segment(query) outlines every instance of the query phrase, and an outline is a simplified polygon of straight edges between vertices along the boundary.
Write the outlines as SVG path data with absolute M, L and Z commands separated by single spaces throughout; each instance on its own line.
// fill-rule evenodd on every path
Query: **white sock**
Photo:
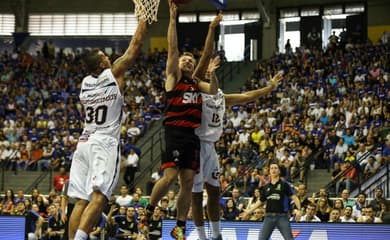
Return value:
M 200 227 L 196 227 L 197 232 L 198 234 L 199 240 L 205 240 L 206 238 L 205 227 L 203 226 L 198 226 Z
M 212 230 L 212 236 L 213 238 L 217 238 L 220 234 L 220 221 L 214 222 L 210 221 L 210 223 Z
M 83 231 L 79 229 L 76 231 L 76 233 L 74 239 L 75 240 L 87 240 L 88 238 L 88 234 Z

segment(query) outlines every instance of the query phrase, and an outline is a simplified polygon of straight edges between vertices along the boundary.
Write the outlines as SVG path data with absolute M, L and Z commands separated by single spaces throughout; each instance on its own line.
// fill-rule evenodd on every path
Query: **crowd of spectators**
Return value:
M 88 51 L 65 54 L 60 50 L 56 56 L 43 49 L 32 55 L 26 52 L 5 52 L 0 55 L 0 89 L 1 93 L 0 102 L 0 163 L 3 168 L 11 170 L 16 174 L 21 170 L 42 170 L 53 169 L 58 170 L 60 166 L 65 166 L 69 170 L 73 152 L 82 128 L 84 111 L 78 98 L 80 85 L 85 71 L 81 60 Z M 145 132 L 149 123 L 160 118 L 161 112 L 164 107 L 164 97 L 162 85 L 164 81 L 164 74 L 166 53 L 156 51 L 140 56 L 135 67 L 129 70 L 126 75 L 126 87 L 124 93 L 125 101 L 123 118 L 124 122 L 121 132 L 123 154 L 127 155 L 131 148 L 136 148 L 135 143 Z M 112 55 L 113 60 L 117 57 L 116 53 Z
M 284 71 L 284 80 L 276 90 L 257 101 L 227 109 L 225 118 L 223 135 L 216 145 L 221 165 L 220 183 L 224 194 L 221 200 L 221 218 L 227 220 L 246 220 L 261 221 L 264 215 L 264 208 L 256 209 L 248 219 L 242 219 L 239 214 L 259 200 L 260 188 L 269 181 L 268 167 L 271 162 L 279 162 L 284 179 L 294 183 L 304 210 L 291 221 L 352 222 L 381 222 L 383 215 L 389 212 L 389 203 L 383 197 L 383 190 L 378 188 L 376 198 L 368 204 L 365 193 L 360 193 L 355 201 L 348 198 L 349 192 L 390 162 L 390 112 L 389 45 L 356 44 L 324 51 L 314 49 L 298 48 L 285 54 L 276 52 L 270 59 L 259 62 L 241 90 L 246 91 L 267 86 L 270 76 L 280 71 Z M 60 52 L 56 57 L 45 56 L 39 53 L 34 56 L 24 53 L 3 53 L 0 62 L 0 88 L 2 92 L 0 108 L 0 146 L 1 166 L 16 172 L 21 169 L 33 170 L 64 167 L 69 168 L 72 154 L 82 127 L 83 111 L 78 99 L 78 87 L 83 76 L 83 69 L 80 60 L 84 53 L 64 55 Z M 161 87 L 164 81 L 165 53 L 155 52 L 140 56 L 136 67 L 129 71 L 126 77 L 124 123 L 121 133 L 124 155 L 128 153 L 139 136 L 144 133 L 148 122 L 159 119 L 164 103 L 164 94 Z M 157 240 L 161 225 L 161 218 L 175 218 L 175 192 L 171 191 L 161 201 L 149 226 L 145 226 L 142 218 L 147 201 L 141 188 L 137 188 L 129 195 L 129 186 L 123 185 L 119 195 L 112 198 L 97 229 L 105 228 L 109 233 L 113 228 L 120 238 L 134 233 L 154 232 Z M 13 196 L 12 190 L 7 190 L 1 204 L 2 214 L 28 214 L 36 223 L 43 224 L 48 215 L 57 220 L 60 207 L 58 189 L 52 191 L 47 198 L 33 190 L 31 199 L 19 200 L 23 194 L 18 191 L 18 197 Z M 320 189 L 318 195 L 309 199 L 304 183 L 305 168 L 309 165 L 314 168 L 331 170 L 335 181 L 333 193 L 341 199 L 330 200 L 328 189 Z M 124 227 L 119 224 L 127 220 L 132 229 L 121 231 Z M 46 235 L 62 234 L 61 230 L 50 232 L 50 225 L 45 231 Z
M 175 219 L 176 214 L 177 198 L 175 191 L 169 191 L 167 195 L 162 198 L 151 219 L 145 221 L 145 210 L 149 197 L 144 195 L 142 188 L 136 187 L 133 193 L 129 192 L 128 186 L 124 184 L 120 189 L 120 193 L 111 197 L 100 219 L 90 234 L 90 239 L 145 239 L 141 237 L 146 235 L 151 239 L 161 239 L 162 227 L 162 219 Z M 306 184 L 300 184 L 295 188 L 302 207 L 299 211 L 292 202 L 290 207 L 295 213 L 290 220 L 296 222 L 320 222 L 377 223 L 388 222 L 390 215 L 390 201 L 385 199 L 381 188 L 376 188 L 374 199 L 368 199 L 366 194 L 362 192 L 358 194 L 357 198 L 350 198 L 348 189 L 343 189 L 341 197 L 331 199 L 325 188 L 321 188 L 318 196 L 307 197 Z M 15 195 L 12 190 L 8 189 L 5 196 L 0 205 L 0 215 L 13 216 L 26 216 L 26 236 L 30 239 L 65 239 L 66 227 L 68 219 L 64 209 L 61 192 L 57 192 L 54 188 L 48 195 L 41 194 L 38 189 L 33 189 L 29 196 L 25 196 L 24 192 L 20 190 Z M 239 188 L 233 188 L 231 197 L 221 198 L 221 219 L 228 221 L 263 221 L 265 212 L 264 205 L 258 206 L 249 216 L 243 217 L 241 213 L 251 208 L 259 201 L 261 190 L 256 188 L 252 197 L 243 197 Z M 204 217 L 207 218 L 206 211 L 207 195 L 204 191 L 203 205 L 204 209 Z M 188 219 L 192 219 L 191 210 L 188 215 Z
M 264 185 L 265 174 L 269 172 L 267 167 L 271 161 L 277 161 L 281 166 L 284 177 L 289 181 L 304 182 L 305 166 L 310 165 L 311 169 L 327 169 L 332 172 L 336 182 L 331 192 L 337 197 L 344 188 L 351 190 L 373 175 L 382 167 L 389 163 L 390 147 L 390 114 L 389 45 L 359 45 L 355 44 L 344 49 L 336 48 L 324 51 L 314 49 L 298 48 L 286 54 L 276 53 L 269 59 L 259 62 L 241 90 L 246 91 L 266 86 L 270 75 L 280 71 L 285 73 L 283 83 L 269 95 L 246 105 L 233 107 L 226 112 L 224 133 L 216 147 L 219 154 L 222 168 L 221 181 L 222 189 L 234 186 L 239 187 L 245 196 L 252 196 L 254 186 L 260 187 Z

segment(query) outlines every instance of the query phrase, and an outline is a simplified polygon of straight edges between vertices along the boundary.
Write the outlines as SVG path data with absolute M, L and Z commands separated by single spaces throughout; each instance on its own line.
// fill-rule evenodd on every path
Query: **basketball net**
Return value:
M 157 21 L 157 16 L 160 0 L 133 0 L 135 7 L 134 11 L 136 16 L 139 17 L 137 18 L 143 20 L 147 21 L 150 25 L 153 21 Z

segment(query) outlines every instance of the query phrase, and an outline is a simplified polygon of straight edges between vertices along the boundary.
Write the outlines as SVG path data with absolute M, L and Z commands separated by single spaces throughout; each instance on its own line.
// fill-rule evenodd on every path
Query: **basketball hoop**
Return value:
M 153 21 L 158 21 L 157 16 L 160 0 L 133 0 L 135 7 L 134 11 L 136 16 L 140 19 L 147 21 L 150 25 Z

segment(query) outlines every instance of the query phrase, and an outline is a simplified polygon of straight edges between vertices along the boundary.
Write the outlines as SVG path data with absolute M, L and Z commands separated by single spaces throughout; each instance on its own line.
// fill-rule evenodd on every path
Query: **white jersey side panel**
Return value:
M 201 126 L 194 131 L 199 137 L 201 141 L 205 141 L 214 142 L 218 141 L 223 131 L 223 119 L 225 111 L 225 99 L 224 94 L 220 88 L 216 95 L 212 95 L 201 93 L 203 102 L 202 105 L 202 117 Z
M 106 69 L 96 78 L 89 75 L 83 79 L 80 94 L 80 99 L 85 111 L 85 125 L 83 133 L 89 135 L 94 134 L 109 135 L 119 140 L 120 134 L 120 129 L 122 112 L 122 108 L 124 101 L 123 97 L 120 92 L 118 84 L 110 69 Z

